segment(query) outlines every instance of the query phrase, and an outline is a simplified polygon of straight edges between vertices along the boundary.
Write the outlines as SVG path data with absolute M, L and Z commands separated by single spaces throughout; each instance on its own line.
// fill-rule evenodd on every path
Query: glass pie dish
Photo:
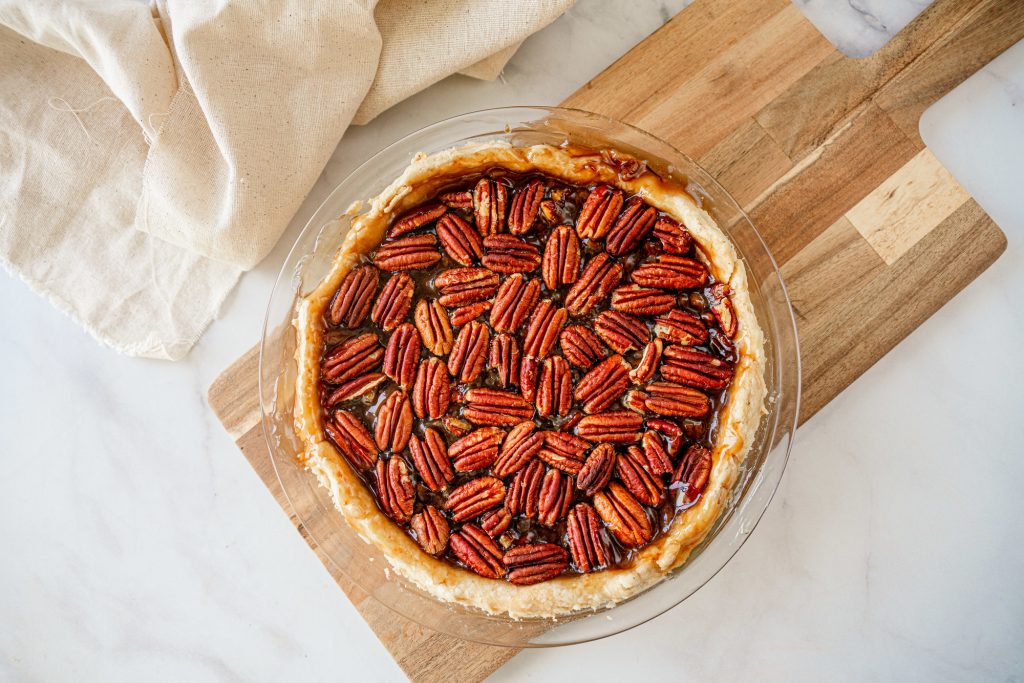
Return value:
M 759 234 L 727 192 L 694 162 L 665 143 L 637 129 L 594 114 L 574 110 L 518 107 L 483 111 L 462 115 L 427 127 L 396 142 L 364 163 L 332 192 L 302 231 L 286 260 L 268 305 L 260 356 L 260 394 L 264 430 L 272 463 L 296 519 L 333 569 L 387 607 L 421 625 L 467 640 L 510 647 L 561 645 L 586 641 L 618 633 L 651 619 L 682 601 L 708 581 L 736 552 L 764 512 L 780 480 L 788 456 L 797 419 L 800 387 L 798 350 L 793 315 L 778 269 Z M 468 144 L 502 141 L 515 146 L 570 144 L 642 160 L 656 174 L 684 188 L 697 204 L 709 213 L 733 243 L 747 271 L 750 299 L 765 338 L 766 409 L 727 504 L 707 535 L 685 563 L 649 589 L 613 606 L 560 618 L 511 619 L 436 600 L 391 570 L 385 556 L 351 529 L 327 493 L 295 457 L 302 450 L 292 426 L 296 376 L 294 319 L 297 301 L 323 280 L 350 224 L 349 207 L 377 194 L 399 176 L 418 152 L 429 154 Z

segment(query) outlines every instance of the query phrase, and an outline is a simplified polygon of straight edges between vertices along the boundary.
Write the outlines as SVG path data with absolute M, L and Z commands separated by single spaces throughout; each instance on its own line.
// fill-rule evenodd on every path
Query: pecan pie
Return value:
M 611 605 L 645 590 L 684 562 L 723 510 L 764 411 L 764 341 L 749 298 L 745 271 L 731 242 L 683 189 L 634 162 L 624 172 L 623 157 L 580 148 L 487 143 L 420 157 L 363 212 L 353 208 L 350 230 L 326 279 L 298 305 L 296 428 L 305 448 L 300 458 L 330 492 L 337 507 L 362 538 L 378 547 L 401 575 L 439 599 L 516 617 L 549 617 Z

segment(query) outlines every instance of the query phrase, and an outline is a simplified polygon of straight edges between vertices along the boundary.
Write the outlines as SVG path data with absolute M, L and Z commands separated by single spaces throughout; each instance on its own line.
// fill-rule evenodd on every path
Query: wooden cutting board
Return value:
M 651 132 L 695 158 L 743 204 L 780 264 L 797 316 L 803 364 L 803 420 L 809 418 L 985 269 L 1005 248 L 1005 236 L 922 144 L 917 123 L 924 109 L 1024 36 L 1024 3 L 1001 0 L 939 0 L 879 52 L 865 59 L 848 59 L 831 46 L 788 0 L 698 0 L 572 96 L 563 104 L 608 115 Z M 415 681 L 473 681 L 483 679 L 517 651 L 478 645 L 425 629 L 386 610 L 344 577 L 333 576 L 407 674 Z M 209 403 L 276 500 L 291 515 L 270 463 L 259 422 L 255 349 L 227 369 L 210 387 Z

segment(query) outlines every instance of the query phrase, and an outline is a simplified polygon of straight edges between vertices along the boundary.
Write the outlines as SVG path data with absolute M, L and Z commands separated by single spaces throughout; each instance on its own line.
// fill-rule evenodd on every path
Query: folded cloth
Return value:
M 134 0 L 0 0 L 0 262 L 101 340 L 125 354 L 172 359 L 183 357 L 210 323 L 239 276 L 267 255 L 315 182 L 349 124 L 366 122 L 388 107 L 454 72 L 493 79 L 525 38 L 559 16 L 573 0 L 357 0 L 309 3 L 298 0 L 204 3 L 187 0 L 161 0 L 151 7 Z

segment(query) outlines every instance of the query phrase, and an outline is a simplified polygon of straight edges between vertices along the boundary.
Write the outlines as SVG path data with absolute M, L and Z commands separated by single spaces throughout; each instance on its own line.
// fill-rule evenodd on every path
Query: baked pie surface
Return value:
M 338 510 L 361 537 L 381 550 L 396 571 L 435 598 L 513 617 L 550 617 L 611 605 L 644 591 L 685 561 L 722 512 L 765 410 L 764 341 L 749 296 L 745 270 L 731 242 L 684 190 L 619 157 L 579 148 L 511 145 L 495 141 L 420 156 L 366 208 L 351 207 L 352 222 L 327 277 L 298 304 L 295 426 L 304 448 L 299 458 L 329 491 Z

